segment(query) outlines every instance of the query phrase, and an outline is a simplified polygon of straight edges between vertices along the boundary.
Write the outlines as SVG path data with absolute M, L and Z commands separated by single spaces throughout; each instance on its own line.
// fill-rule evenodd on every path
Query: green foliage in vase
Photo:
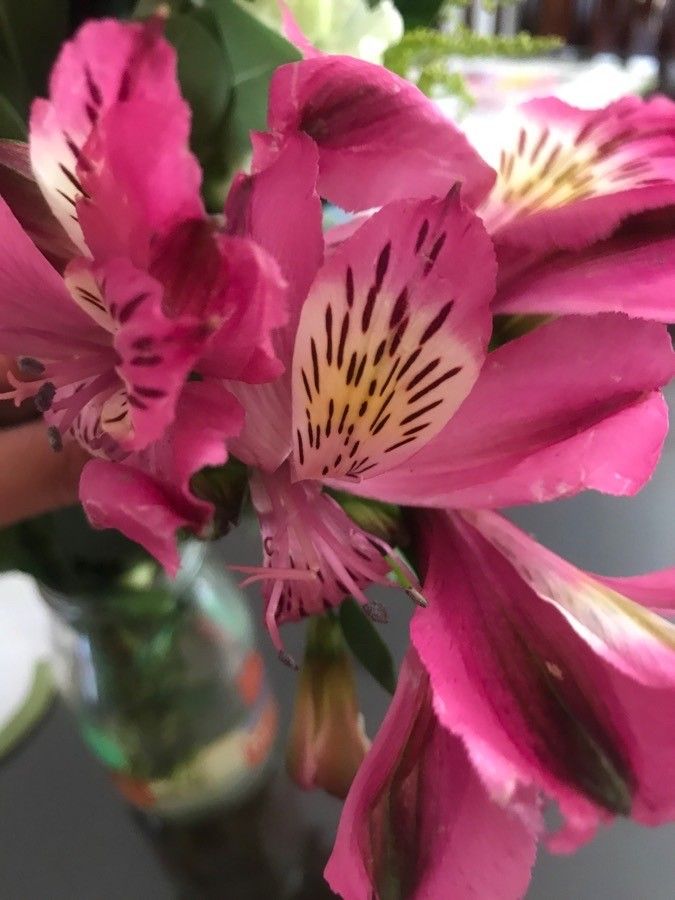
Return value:
M 126 589 L 126 576 L 135 566 L 144 563 L 157 567 L 144 550 L 114 530 L 98 531 L 89 526 L 81 506 L 73 507 L 42 515 L 0 530 L 0 571 L 19 570 L 31 575 L 53 590 L 67 594 L 108 594 L 117 588 Z
M 212 651 L 207 642 L 199 640 L 199 628 L 194 609 L 170 588 L 159 586 L 147 593 L 146 603 L 110 604 L 96 610 L 81 626 L 86 635 L 96 673 L 99 699 L 96 709 L 84 713 L 84 735 L 94 752 L 110 766 L 136 780 L 145 781 L 179 777 L 180 768 L 190 763 L 199 749 L 218 736 L 223 727 L 221 722 L 212 722 L 203 712 L 213 706 L 220 689 L 216 681 L 210 677 L 212 663 L 205 655 Z M 196 653 L 200 661 L 196 670 L 188 661 Z

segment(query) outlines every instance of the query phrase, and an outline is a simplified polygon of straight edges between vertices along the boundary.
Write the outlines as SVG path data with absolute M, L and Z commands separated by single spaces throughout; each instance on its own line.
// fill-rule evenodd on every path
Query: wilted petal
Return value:
M 483 199 L 493 183 L 494 173 L 470 146 L 466 139 L 414 85 L 381 67 L 345 56 L 326 56 L 281 66 L 275 73 L 271 81 L 268 126 L 281 144 L 290 133 L 305 132 L 316 142 L 319 150 L 319 190 L 323 196 L 345 209 L 363 210 L 403 198 L 445 195 L 455 182 L 462 181 L 465 200 L 475 205 Z
M 94 528 L 115 528 L 142 546 L 163 565 L 168 572 L 175 574 L 180 564 L 175 537 L 177 530 L 190 524 L 191 516 L 176 508 L 172 498 L 156 481 L 143 471 L 129 466 L 100 459 L 92 459 L 85 467 L 80 482 L 80 499 L 90 522 Z
M 200 507 L 202 524 L 210 517 L 212 505 L 203 501 L 197 501 L 190 488 L 190 480 L 195 473 L 207 466 L 221 466 L 228 460 L 228 442 L 241 431 L 243 423 L 243 410 L 234 397 L 219 383 L 213 380 L 191 381 L 185 384 L 179 398 L 175 420 L 161 441 L 156 443 L 141 455 L 142 465 L 158 479 L 182 493 L 185 500 Z
M 595 317 L 570 317 L 551 322 L 489 354 L 473 391 L 440 434 L 408 462 L 391 471 L 350 488 L 355 492 L 392 502 L 441 507 L 492 507 L 551 499 L 568 495 L 589 487 L 615 494 L 634 493 L 647 481 L 657 462 L 668 429 L 667 407 L 661 395 L 652 393 L 672 378 L 675 359 L 666 327 L 609 314 Z
M 293 428 L 296 472 L 302 477 L 354 482 L 400 464 L 435 436 L 471 390 L 483 362 L 490 325 L 489 304 L 493 290 L 494 260 L 491 243 L 478 219 L 462 205 L 455 190 L 445 200 L 403 201 L 386 206 L 334 251 L 317 276 L 302 312 L 293 364 Z
M 522 786 L 534 787 L 558 803 L 567 825 L 552 841 L 555 849 L 570 849 L 592 836 L 597 826 L 615 814 L 628 815 L 654 825 L 675 815 L 675 628 L 558 559 L 493 514 L 472 514 L 473 526 L 459 516 L 432 512 L 422 517 L 426 609 L 417 613 L 412 627 L 413 640 L 431 680 L 440 723 L 464 739 L 471 759 L 494 796 L 509 797 Z
M 647 101 L 628 96 L 601 110 L 580 110 L 554 98 L 538 99 L 525 104 L 511 118 L 497 167 L 499 172 L 495 187 L 480 211 L 498 242 L 539 249 L 556 248 L 579 249 L 607 236 L 630 214 L 675 203 L 675 104 L 663 97 Z
M 32 107 L 30 123 L 30 147 L 33 170 L 50 206 L 76 245 L 84 250 L 85 246 L 75 212 L 75 203 L 84 194 L 80 179 L 89 166 L 82 152 L 89 137 L 113 105 L 139 100 L 159 102 L 170 119 L 173 110 L 180 108 L 187 122 L 189 114 L 180 96 L 176 75 L 176 57 L 173 48 L 162 38 L 159 23 L 154 20 L 144 24 L 121 23 L 112 19 L 88 22 L 62 48 L 51 75 L 49 87 L 50 100 L 36 100 Z M 133 146 L 143 153 L 149 149 L 136 140 Z
M 224 322 L 214 337 L 208 354 L 200 364 L 200 371 L 220 377 L 256 384 L 273 380 L 285 370 L 276 346 L 275 335 L 283 330 L 288 318 L 286 284 L 275 260 L 271 255 L 251 241 L 245 239 L 220 237 L 219 248 L 222 258 L 222 305 L 219 313 Z
M 460 740 L 442 728 L 432 710 L 432 698 L 428 678 L 413 649 L 407 653 L 399 678 L 396 693 L 371 749 L 358 772 L 344 806 L 334 848 L 325 872 L 330 887 L 346 900 L 366 900 L 371 897 L 398 897 L 414 900 L 467 900 L 478 897 L 494 900 L 516 900 L 525 894 L 535 853 L 536 835 L 509 811 L 492 802 L 471 765 Z
M 293 342 L 302 306 L 323 259 L 322 210 L 316 187 L 318 172 L 317 150 L 312 141 L 304 135 L 290 135 L 283 147 L 251 175 L 240 175 L 234 183 L 227 200 L 225 210 L 227 229 L 231 234 L 252 239 L 275 259 L 289 287 L 289 308 L 288 335 L 281 336 L 287 351 L 286 360 L 290 363 Z M 281 209 L 287 225 L 280 227 L 278 217 Z M 263 139 L 264 135 L 253 135 L 254 145 Z

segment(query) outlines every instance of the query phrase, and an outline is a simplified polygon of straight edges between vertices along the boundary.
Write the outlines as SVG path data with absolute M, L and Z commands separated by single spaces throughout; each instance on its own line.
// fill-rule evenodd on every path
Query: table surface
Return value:
M 35 733 L 0 764 L 0 900 L 164 900 L 178 895 L 141 830 L 114 791 L 102 769 L 86 751 L 66 710 L 57 705 Z M 675 504 L 675 441 L 672 437 L 656 476 L 639 496 L 629 501 L 589 494 L 559 503 L 517 510 L 511 515 L 545 543 L 583 567 L 610 574 L 628 574 L 671 565 L 675 557 L 673 519 Z M 572 857 L 555 857 L 541 851 L 528 900 L 589 900 L 593 898 L 671 900 L 675 893 L 675 826 L 650 831 L 623 821 L 602 833 L 593 844 Z M 339 812 L 338 803 L 321 794 L 306 795 L 288 786 L 295 824 L 319 832 L 328 846 Z M 277 662 L 263 634 L 260 641 L 268 655 L 270 676 L 281 703 L 283 720 L 288 721 L 295 675 Z M 373 733 L 385 707 L 386 697 L 377 686 L 361 677 L 360 692 L 369 730 Z M 258 552 L 253 530 L 244 528 L 232 535 L 225 548 L 229 558 L 254 562 Z M 390 601 L 391 619 L 386 635 L 400 659 L 406 640 L 406 617 Z M 280 838 L 288 831 L 288 807 L 279 816 Z M 238 891 L 235 896 L 223 885 L 221 897 L 246 900 Z M 289 643 L 298 647 L 301 635 L 291 631 Z M 252 603 L 260 605 L 260 598 L 252 593 Z M 277 900 L 267 893 L 263 900 Z

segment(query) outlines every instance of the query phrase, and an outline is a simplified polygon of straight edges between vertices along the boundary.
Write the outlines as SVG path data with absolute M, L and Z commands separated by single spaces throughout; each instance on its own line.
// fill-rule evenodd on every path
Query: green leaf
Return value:
M 301 59 L 299 51 L 282 37 L 268 28 L 231 0 L 206 0 L 205 6 L 213 15 L 231 67 L 233 91 L 221 134 L 220 147 L 220 176 L 225 178 L 244 161 L 250 151 L 250 131 L 265 128 L 269 84 L 272 75 L 277 66 Z
M 0 95 L 0 138 L 11 139 L 25 140 L 27 135 L 26 126 L 22 117 L 12 105 L 6 97 Z
M 434 24 L 438 18 L 441 9 L 444 5 L 445 0 L 396 0 L 396 5 L 403 17 L 406 29 L 414 27 L 427 26 Z
M 356 658 L 382 687 L 392 695 L 395 690 L 397 677 L 394 664 L 388 647 L 371 621 L 365 616 L 357 602 L 352 599 L 346 599 L 339 608 L 339 619 L 345 639 L 350 649 Z
M 349 517 L 364 530 L 386 541 L 391 545 L 405 546 L 409 539 L 404 522 L 401 508 L 392 504 L 376 501 L 337 491 L 328 491 L 342 507 Z
M 28 103 L 36 95 L 45 93 L 48 75 L 59 48 L 68 33 L 69 9 L 69 0 L 0 0 L 0 55 L 11 64 L 17 78 L 15 93 L 9 97 L 22 114 L 26 112 Z M 7 93 L 6 86 L 3 82 L 3 90 Z
M 207 164 L 225 117 L 231 97 L 233 74 L 228 56 L 220 41 L 218 30 L 212 15 L 206 10 L 195 9 L 191 12 L 171 17 L 167 23 L 165 33 L 176 49 L 178 56 L 178 74 L 183 95 L 191 107 L 192 113 L 191 143 L 194 151 L 203 164 Z

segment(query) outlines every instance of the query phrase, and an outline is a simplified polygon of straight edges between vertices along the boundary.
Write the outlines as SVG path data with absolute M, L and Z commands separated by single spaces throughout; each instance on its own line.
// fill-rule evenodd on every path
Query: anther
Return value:
M 377 601 L 370 600 L 367 604 L 363 605 L 362 609 L 365 615 L 374 622 L 378 624 L 387 624 L 389 620 L 387 611 L 383 604 Z
M 37 410 L 42 413 L 46 412 L 51 408 L 56 392 L 56 386 L 51 382 L 45 382 L 38 390 L 34 398 L 34 403 Z
M 428 606 L 428 602 L 421 592 L 414 588 L 407 588 L 406 591 L 407 596 L 418 606 L 422 608 L 426 608 Z
M 293 657 L 284 650 L 280 650 L 278 654 L 278 658 L 282 663 L 290 668 L 295 671 L 299 671 L 299 667 Z
M 36 376 L 42 375 L 45 370 L 45 366 L 37 359 L 29 357 L 19 357 L 17 360 L 17 364 L 19 371 L 25 374 Z
M 55 452 L 60 452 L 63 448 L 63 443 L 61 434 L 58 428 L 54 426 L 50 426 L 47 430 L 47 434 L 50 446 Z

